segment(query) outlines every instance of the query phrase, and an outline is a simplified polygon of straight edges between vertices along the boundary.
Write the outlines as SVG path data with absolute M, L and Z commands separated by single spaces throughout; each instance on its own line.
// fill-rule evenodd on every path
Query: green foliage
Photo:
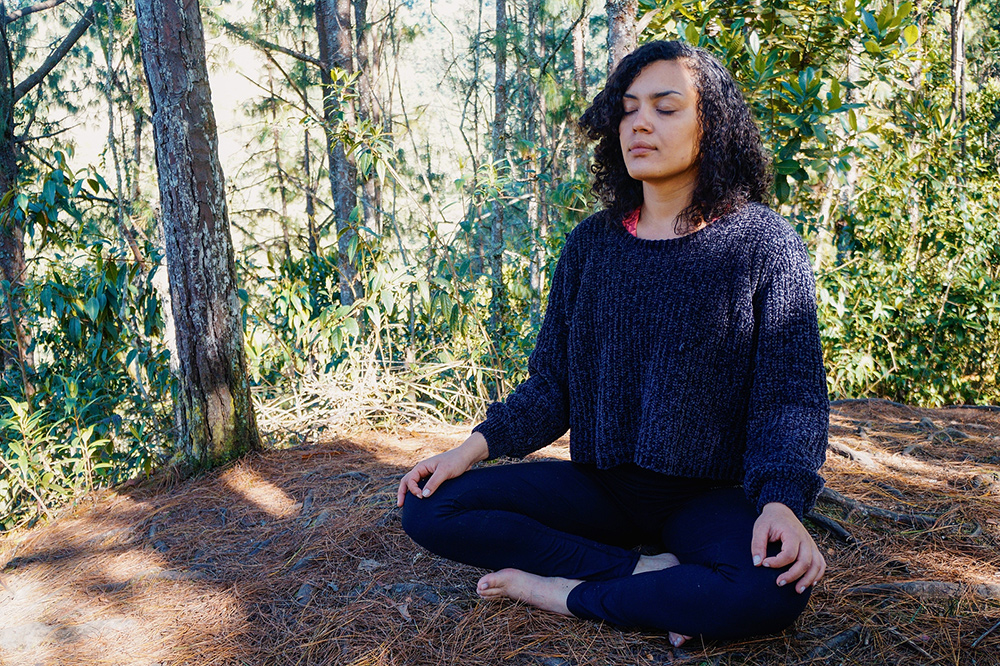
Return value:
M 83 489 L 112 485 L 149 471 L 164 453 L 167 405 L 171 384 L 167 353 L 162 340 L 164 325 L 161 303 L 152 283 L 154 274 L 132 258 L 124 244 L 106 236 L 92 210 L 79 209 L 109 189 L 99 173 L 74 175 L 66 163 L 66 154 L 56 153 L 57 167 L 11 194 L 13 217 L 21 216 L 36 251 L 36 267 L 23 293 L 24 310 L 31 315 L 32 347 L 35 363 L 28 373 L 28 388 L 13 367 L 0 376 L 0 391 L 7 401 L 0 404 L 0 528 L 8 528 L 43 513 Z M 151 247 L 147 254 L 158 264 L 159 258 Z
M 1000 400 L 1000 386 L 994 369 L 1000 362 L 1000 293 L 1000 248 L 995 231 L 1000 189 L 997 156 L 998 80 L 970 92 L 970 115 L 965 123 L 952 111 L 947 39 L 928 20 L 919 25 L 911 4 L 868 0 L 784 0 L 763 4 L 742 0 L 677 0 L 643 5 L 652 15 L 647 33 L 650 38 L 681 38 L 710 50 L 727 64 L 741 83 L 775 157 L 775 199 L 781 211 L 797 226 L 815 255 L 820 316 L 831 394 L 837 397 L 877 395 L 927 405 Z

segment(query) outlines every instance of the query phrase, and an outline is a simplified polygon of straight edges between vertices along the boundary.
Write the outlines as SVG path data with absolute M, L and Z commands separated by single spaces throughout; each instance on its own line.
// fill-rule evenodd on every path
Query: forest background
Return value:
M 471 421 L 526 376 L 527 358 L 543 316 L 549 278 L 567 233 L 597 205 L 589 189 L 591 148 L 574 124 L 622 52 L 648 39 L 681 38 L 709 49 L 732 69 L 750 101 L 775 161 L 774 205 L 805 238 L 813 259 L 831 397 L 879 397 L 922 406 L 1000 402 L 1000 3 L 994 0 L 899 3 L 871 0 L 523 1 L 261 0 L 201 5 L 232 243 L 234 280 L 243 375 L 232 380 L 249 388 L 249 440 L 257 437 L 256 419 L 271 420 L 264 438 L 308 437 L 281 430 L 283 414 L 322 413 L 317 429 L 332 424 L 390 426 L 421 420 Z M 182 406 L 192 387 L 175 349 L 186 332 L 174 315 L 167 283 L 167 234 L 157 181 L 149 87 L 165 62 L 145 59 L 135 6 L 107 0 L 0 3 L 9 76 L 0 93 L 1 286 L 0 299 L 0 529 L 31 521 L 82 489 L 116 484 L 199 449 L 179 444 L 193 409 Z M 171 281 L 213 269 L 193 261 L 171 264 Z

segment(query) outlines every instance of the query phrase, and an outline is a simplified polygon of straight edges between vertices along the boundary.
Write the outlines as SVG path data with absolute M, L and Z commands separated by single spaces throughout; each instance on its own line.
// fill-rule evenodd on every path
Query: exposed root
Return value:
M 968 584 L 940 581 L 907 581 L 905 582 L 881 583 L 848 588 L 845 592 L 849 594 L 900 594 L 910 596 L 922 600 L 950 600 L 971 596 L 989 600 L 1000 600 L 1000 584 Z

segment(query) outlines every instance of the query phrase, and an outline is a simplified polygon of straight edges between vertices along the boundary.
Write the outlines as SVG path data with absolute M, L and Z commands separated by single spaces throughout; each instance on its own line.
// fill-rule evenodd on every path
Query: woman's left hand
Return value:
M 751 552 L 755 566 L 779 568 L 795 563 L 789 570 L 781 574 L 777 579 L 777 584 L 781 586 L 798 581 L 796 585 L 797 592 L 802 593 L 810 586 L 819 581 L 826 569 L 825 560 L 811 536 L 790 508 L 781 503 L 773 502 L 765 505 L 754 525 Z M 767 557 L 767 547 L 769 542 L 780 541 L 782 545 L 780 552 L 775 556 Z

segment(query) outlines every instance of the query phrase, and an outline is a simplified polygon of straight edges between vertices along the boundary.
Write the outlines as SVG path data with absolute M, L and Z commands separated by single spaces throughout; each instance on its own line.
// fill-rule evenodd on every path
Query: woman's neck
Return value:
M 676 229 L 678 216 L 691 204 L 696 183 L 692 180 L 687 182 L 658 185 L 643 182 L 643 198 L 637 230 L 637 237 L 647 239 L 667 239 L 681 236 Z M 695 229 L 683 231 L 690 233 Z

